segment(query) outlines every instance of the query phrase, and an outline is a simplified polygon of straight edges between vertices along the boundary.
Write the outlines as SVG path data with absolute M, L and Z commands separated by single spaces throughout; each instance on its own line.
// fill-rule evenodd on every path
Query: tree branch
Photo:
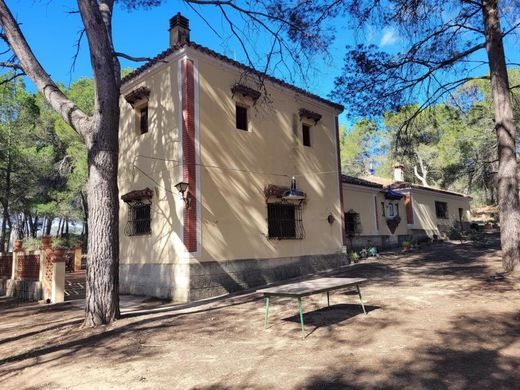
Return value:
M 35 84 L 37 88 L 42 94 L 48 102 L 78 134 L 86 140 L 90 132 L 90 118 L 80 110 L 78 106 L 65 96 L 48 74 L 43 68 L 34 55 L 18 25 L 6 4 L 4 0 L 0 0 L 0 26 L 5 30 L 1 37 L 5 40 L 18 59 L 21 67 L 27 75 Z
M 9 62 L 0 62 L 0 67 L 12 68 L 13 69 L 18 69 L 22 70 L 22 66 L 20 64 Z
M 129 55 L 125 53 L 119 52 L 114 52 L 114 55 L 118 57 L 124 58 L 131 61 L 136 62 L 147 62 L 152 60 L 151 58 L 147 57 L 136 57 Z M 167 61 L 163 61 L 161 62 L 165 62 Z

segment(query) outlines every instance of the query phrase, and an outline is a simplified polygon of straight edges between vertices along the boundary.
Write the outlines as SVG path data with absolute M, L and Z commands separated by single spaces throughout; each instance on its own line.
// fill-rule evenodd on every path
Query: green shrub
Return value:
M 348 253 L 348 260 L 351 262 L 357 263 L 359 261 L 360 257 L 358 253 L 354 251 L 352 251 Z

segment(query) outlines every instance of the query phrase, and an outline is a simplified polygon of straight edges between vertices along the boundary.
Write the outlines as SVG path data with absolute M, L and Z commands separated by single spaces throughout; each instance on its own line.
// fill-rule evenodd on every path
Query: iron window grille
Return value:
M 447 204 L 448 203 L 444 202 L 435 201 L 435 205 L 436 217 L 440 219 L 447 219 L 448 217 L 448 209 Z
M 345 231 L 347 235 L 348 236 L 352 236 L 361 233 L 360 214 L 354 211 L 355 210 L 350 210 L 344 214 L 345 222 Z
M 125 229 L 125 234 L 129 236 L 146 235 L 151 234 L 151 202 L 145 199 L 140 200 L 135 200 L 131 202 L 128 202 L 128 220 Z
M 302 208 L 301 204 L 281 203 L 267 203 L 268 235 L 269 239 L 303 239 L 305 234 L 303 225 L 302 214 Z

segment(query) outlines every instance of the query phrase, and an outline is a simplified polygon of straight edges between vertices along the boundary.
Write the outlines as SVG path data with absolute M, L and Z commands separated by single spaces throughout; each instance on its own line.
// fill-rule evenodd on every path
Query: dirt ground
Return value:
M 370 278 L 370 282 L 362 288 L 369 315 L 363 315 L 356 295 L 338 292 L 331 296 L 331 308 L 326 308 L 326 295 L 316 295 L 304 300 L 306 338 L 302 340 L 298 321 L 296 300 L 280 298 L 272 302 L 268 330 L 263 328 L 263 299 L 255 293 L 240 294 L 189 305 L 170 305 L 156 301 L 139 304 L 127 299 L 124 305 L 124 317 L 112 325 L 94 329 L 80 329 L 82 310 L 79 302 L 51 306 L 35 305 L 18 305 L 6 300 L 0 301 L 0 388 L 9 389 L 35 388 L 214 389 L 403 389 L 520 389 L 520 283 L 506 280 L 491 281 L 488 277 L 501 269 L 496 238 L 491 244 L 475 246 L 452 243 L 435 244 L 416 253 L 388 255 L 333 272 L 335 276 Z

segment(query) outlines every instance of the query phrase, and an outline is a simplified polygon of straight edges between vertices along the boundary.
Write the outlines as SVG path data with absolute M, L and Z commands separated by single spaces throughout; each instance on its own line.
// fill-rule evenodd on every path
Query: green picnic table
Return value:
M 303 297 L 326 292 L 327 296 L 327 305 L 330 306 L 330 292 L 335 290 L 344 289 L 350 287 L 355 286 L 358 294 L 363 312 L 367 315 L 363 301 L 359 286 L 367 281 L 367 279 L 361 278 L 321 278 L 295 283 L 289 284 L 258 290 L 257 293 L 262 293 L 265 299 L 265 313 L 264 328 L 268 327 L 267 326 L 269 311 L 270 298 L 275 296 L 282 297 L 297 298 L 302 334 L 302 338 L 304 338 L 304 326 L 302 306 L 302 299 Z

